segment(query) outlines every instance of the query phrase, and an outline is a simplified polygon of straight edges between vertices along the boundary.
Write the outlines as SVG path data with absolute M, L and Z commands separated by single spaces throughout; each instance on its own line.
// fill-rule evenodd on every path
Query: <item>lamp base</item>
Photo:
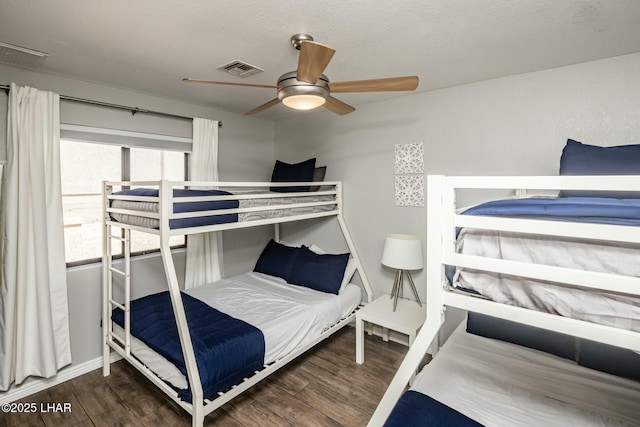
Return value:
M 422 308 L 422 304 L 417 292 L 417 290 L 413 281 L 410 271 L 404 270 L 397 270 L 392 290 L 390 297 L 394 299 L 393 309 L 394 313 L 396 311 L 397 303 L 399 297 L 403 292 L 403 274 L 407 275 L 411 288 L 418 304 Z

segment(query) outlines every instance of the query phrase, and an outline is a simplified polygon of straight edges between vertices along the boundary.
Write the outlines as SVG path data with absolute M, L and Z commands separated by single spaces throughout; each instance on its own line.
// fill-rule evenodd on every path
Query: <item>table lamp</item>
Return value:
M 394 298 L 393 312 L 395 312 L 398 298 L 403 289 L 403 276 L 406 274 L 415 297 L 418 304 L 422 307 L 421 302 L 411 275 L 410 270 L 418 270 L 423 268 L 423 260 L 422 243 L 418 236 L 402 234 L 389 234 L 386 238 L 381 261 L 383 265 L 397 270 L 390 298 Z

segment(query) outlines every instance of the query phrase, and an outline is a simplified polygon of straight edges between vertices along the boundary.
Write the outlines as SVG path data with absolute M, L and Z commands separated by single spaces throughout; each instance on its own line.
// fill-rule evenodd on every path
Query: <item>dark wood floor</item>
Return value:
M 355 363 L 355 329 L 347 327 L 259 384 L 206 417 L 205 426 L 365 426 L 407 351 L 407 347 L 394 343 L 386 343 L 376 336 L 365 336 L 365 362 L 362 366 Z M 101 370 L 96 370 L 70 381 L 21 400 L 21 402 L 34 402 L 39 406 L 54 403 L 71 403 L 71 412 L 45 412 L 14 414 L 0 413 L 0 427 L 31 426 L 191 426 L 190 416 L 126 362 L 122 361 L 112 364 L 112 374 L 106 378 L 101 375 Z

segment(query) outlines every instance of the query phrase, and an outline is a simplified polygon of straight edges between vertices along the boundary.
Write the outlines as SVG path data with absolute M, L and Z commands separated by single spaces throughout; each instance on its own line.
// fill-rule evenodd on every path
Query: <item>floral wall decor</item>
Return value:
M 395 144 L 395 174 L 424 174 L 424 152 L 423 143 L 414 143 L 410 144 Z
M 423 142 L 409 144 L 396 144 L 394 149 L 395 157 L 395 202 L 396 206 L 424 207 L 424 151 Z

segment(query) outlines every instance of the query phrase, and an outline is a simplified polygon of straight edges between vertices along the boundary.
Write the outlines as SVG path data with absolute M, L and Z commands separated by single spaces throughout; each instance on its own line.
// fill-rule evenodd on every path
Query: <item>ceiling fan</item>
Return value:
M 183 81 L 190 82 L 277 89 L 277 97 L 245 113 L 246 116 L 258 113 L 281 102 L 290 108 L 302 110 L 308 110 L 323 106 L 336 114 L 343 115 L 353 112 L 355 108 L 331 96 L 332 93 L 374 92 L 387 91 L 411 91 L 417 88 L 419 81 L 418 76 L 410 76 L 363 80 L 336 82 L 330 82 L 327 76 L 323 73 L 335 53 L 335 49 L 313 41 L 312 37 L 307 34 L 302 33 L 291 36 L 291 42 L 293 47 L 300 51 L 297 70 L 286 73 L 279 77 L 276 85 L 269 85 L 184 78 Z

